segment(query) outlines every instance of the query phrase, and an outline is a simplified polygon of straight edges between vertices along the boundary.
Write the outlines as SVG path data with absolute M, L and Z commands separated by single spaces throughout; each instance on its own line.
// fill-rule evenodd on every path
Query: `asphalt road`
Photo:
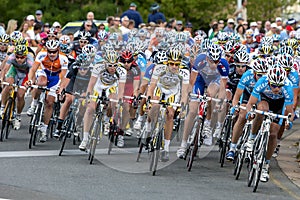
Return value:
M 171 149 L 171 160 L 167 163 L 160 163 L 159 169 L 156 176 L 152 176 L 148 171 L 148 153 L 143 153 L 140 163 L 136 163 L 137 148 L 135 136 L 125 138 L 126 144 L 124 149 L 113 148 L 112 155 L 107 155 L 107 139 L 103 138 L 98 146 L 95 163 L 90 165 L 87 159 L 87 153 L 79 151 L 77 146 L 71 145 L 71 140 L 67 141 L 67 147 L 62 156 L 58 156 L 58 151 L 61 142 L 50 138 L 46 143 L 39 143 L 32 150 L 28 149 L 29 136 L 28 132 L 29 118 L 22 114 L 22 126 L 20 130 L 11 132 L 9 139 L 0 143 L 0 160 L 1 164 L 0 177 L 0 198 L 9 199 L 42 199 L 46 200 L 97 199 L 204 199 L 257 199 L 300 199 L 300 189 L 293 184 L 289 180 L 278 167 L 276 160 L 272 160 L 271 167 L 271 180 L 267 183 L 260 183 L 257 193 L 253 193 L 251 188 L 247 187 L 247 169 L 243 170 L 239 180 L 235 180 L 232 174 L 234 164 L 226 163 L 222 169 L 218 162 L 219 153 L 216 146 L 212 148 L 205 147 L 200 150 L 200 157 L 195 162 L 191 172 L 186 171 L 186 161 L 176 159 L 175 153 L 178 143 L 174 140 Z

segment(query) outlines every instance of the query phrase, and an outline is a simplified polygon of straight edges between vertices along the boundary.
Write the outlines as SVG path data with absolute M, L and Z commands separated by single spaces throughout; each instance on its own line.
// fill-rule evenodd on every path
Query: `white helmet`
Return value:
M 285 83 L 285 81 L 287 77 L 286 71 L 281 66 L 275 65 L 275 66 L 271 68 L 268 70 L 268 74 L 267 74 L 269 82 L 272 84 L 278 85 L 279 86 L 283 86 Z
M 250 58 L 249 59 L 249 54 L 247 52 L 243 51 L 237 51 L 234 55 L 234 61 L 237 63 L 248 63 Z
M 221 47 L 219 45 L 212 43 L 212 44 L 208 46 L 207 53 L 207 55 L 210 60 L 217 61 L 221 59 L 222 51 Z
M 168 61 L 168 59 L 167 52 L 165 51 L 158 51 L 155 55 L 155 59 L 154 59 L 157 64 L 161 64 Z
M 46 43 L 46 48 L 49 50 L 57 50 L 59 47 L 59 41 L 57 40 L 48 40 Z
M 82 49 L 82 52 L 87 54 L 87 56 L 88 54 L 90 58 L 91 56 L 91 58 L 95 56 L 96 54 L 97 49 L 92 45 L 90 44 L 85 45 Z
M 254 60 L 250 65 L 250 67 L 255 71 L 253 72 L 260 73 L 267 73 L 268 67 L 265 61 L 265 60 L 258 58 Z
M 278 64 L 285 69 L 289 71 L 290 70 L 292 69 L 294 64 L 294 60 L 292 56 L 288 54 L 279 54 L 277 57 L 277 64 Z
M 19 31 L 13 31 L 10 35 L 12 41 L 16 42 L 18 40 L 22 37 L 22 33 Z

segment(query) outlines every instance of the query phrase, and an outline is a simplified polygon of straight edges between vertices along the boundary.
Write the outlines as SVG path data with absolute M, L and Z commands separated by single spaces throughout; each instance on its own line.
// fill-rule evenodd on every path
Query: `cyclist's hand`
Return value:
M 255 114 L 252 112 L 248 112 L 246 115 L 246 119 L 249 120 L 253 120 L 255 118 Z
M 230 110 L 230 115 L 234 115 L 236 112 L 236 107 L 234 106 L 232 106 Z
M 290 130 L 292 128 L 293 124 L 293 122 L 287 122 L 286 120 L 285 124 L 285 128 L 286 130 Z
M 29 87 L 33 84 L 32 80 L 29 80 L 25 82 L 25 86 Z

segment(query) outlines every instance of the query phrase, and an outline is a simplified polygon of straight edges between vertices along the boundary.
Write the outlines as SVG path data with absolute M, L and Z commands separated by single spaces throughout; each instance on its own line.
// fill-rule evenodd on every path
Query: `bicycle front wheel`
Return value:
M 155 176 L 157 170 L 158 160 L 160 154 L 160 150 L 162 143 L 162 137 L 163 131 L 159 131 L 154 140 L 153 139 L 154 145 L 154 150 L 152 155 L 152 159 L 151 160 L 152 164 L 150 164 L 150 165 L 152 169 L 150 169 L 152 173 L 153 176 Z
M 13 99 L 11 98 L 9 98 L 6 104 L 4 111 L 2 123 L 1 134 L 0 140 L 3 141 L 3 138 L 8 139 L 9 132 L 10 130 L 9 126 L 11 125 L 12 114 L 13 110 L 12 111 L 13 107 Z
M 189 155 L 187 165 L 188 171 L 192 171 L 191 170 L 195 156 L 196 156 L 198 149 L 198 147 L 199 135 L 202 130 L 202 122 L 201 120 L 200 124 L 198 120 L 194 125 L 194 126 L 192 130 L 196 132 L 192 132 L 192 135 L 194 135 L 194 140 L 193 138 L 192 145 L 191 143 L 188 153 L 189 151 Z M 200 128 L 201 126 L 201 130 Z
M 231 128 L 231 118 L 226 117 L 225 121 L 222 128 L 221 137 L 222 143 L 221 141 L 222 146 L 221 144 L 220 157 L 220 161 L 221 167 L 223 167 L 225 160 L 225 156 L 228 146 L 228 142 L 230 134 Z
M 61 147 L 59 152 L 59 156 L 61 156 L 64 149 L 67 137 L 69 137 L 69 135 L 68 135 L 71 130 L 71 129 L 73 125 L 72 114 L 70 114 L 66 119 L 64 122 L 63 127 L 64 127 L 61 131 L 63 134 L 61 143 Z

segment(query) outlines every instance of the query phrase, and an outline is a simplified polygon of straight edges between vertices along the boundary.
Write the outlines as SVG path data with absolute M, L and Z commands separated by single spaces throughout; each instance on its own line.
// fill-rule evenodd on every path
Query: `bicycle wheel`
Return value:
M 158 160 L 160 154 L 160 150 L 162 142 L 162 136 L 163 132 L 161 131 L 160 130 L 156 137 L 154 147 L 154 149 L 152 161 L 153 161 L 152 168 L 152 175 L 155 176 L 157 170 Z
M 10 131 L 9 127 L 11 122 L 10 121 L 12 117 L 13 101 L 12 97 L 11 99 L 10 97 L 7 102 L 3 113 L 2 126 L 1 131 L 1 135 L 0 140 L 3 141 L 3 138 L 8 138 L 9 131 Z
M 194 158 L 194 155 L 193 155 L 195 147 L 195 141 L 197 141 L 197 143 L 196 143 L 198 146 L 198 138 L 197 133 L 199 133 L 199 120 L 196 120 L 192 129 L 191 135 L 188 141 L 189 145 L 188 143 L 187 151 L 184 158 L 185 161 L 187 157 L 188 159 L 188 161 L 186 166 L 188 169 L 189 172 L 191 169 Z M 197 136 L 197 140 L 196 139 Z
M 66 140 L 68 136 L 69 138 L 69 132 L 70 132 L 74 122 L 73 123 L 72 116 L 74 114 L 70 113 L 67 117 L 65 121 L 64 122 L 63 127 L 62 125 L 63 129 L 62 128 L 61 133 L 63 133 L 61 143 L 61 147 L 59 152 L 59 156 L 61 156 L 64 148 L 65 146 Z
M 145 137 L 146 133 L 146 129 L 145 125 L 144 125 L 141 131 L 141 137 L 138 139 L 140 140 L 139 145 L 139 149 L 137 158 L 136 162 L 139 162 L 140 157 L 144 146 L 146 142 L 145 140 L 146 136 Z
M 114 134 L 115 134 L 116 129 L 116 125 L 114 120 L 113 123 L 114 124 L 110 124 L 109 137 L 108 136 L 109 141 L 108 148 L 108 155 L 110 155 L 110 152 L 111 154 L 113 144 L 115 144 L 115 140 L 117 140 L 117 139 Z
M 225 121 L 224 125 L 222 129 L 224 129 L 224 134 L 223 136 L 225 137 L 223 141 L 222 140 L 222 145 L 220 153 L 220 159 L 221 167 L 223 167 L 225 159 L 225 155 L 228 147 L 228 140 L 230 135 L 231 127 L 231 118 L 226 118 Z
M 177 132 L 177 136 L 176 139 L 177 137 L 177 142 L 181 142 L 182 140 L 184 125 L 184 120 L 180 119 L 179 122 L 178 130 Z
M 248 186 L 249 188 L 252 184 L 254 178 L 255 172 L 256 174 L 257 158 L 256 153 L 259 147 L 258 148 L 261 139 L 261 135 L 258 135 L 256 139 L 255 140 L 251 154 L 250 165 L 249 163 L 250 169 L 248 175 Z
M 40 102 L 39 102 L 36 109 L 35 116 L 36 114 L 35 121 L 35 127 L 33 135 L 33 146 L 37 145 L 36 144 L 36 141 L 39 140 L 40 136 L 40 124 L 42 120 L 42 119 L 43 104 Z
M 253 192 L 256 192 L 258 185 L 260 181 L 261 174 L 264 162 L 265 162 L 266 151 L 267 145 L 267 140 L 266 136 L 269 134 L 265 133 L 264 132 L 264 136 L 262 141 L 261 141 L 259 146 L 257 150 L 257 167 L 254 176 L 254 181 Z
M 94 121 L 95 125 L 93 127 L 91 134 L 90 152 L 89 159 L 90 157 L 89 161 L 90 159 L 90 164 L 92 164 L 92 162 L 93 162 L 96 149 L 97 141 L 98 143 L 98 138 L 100 134 L 100 129 L 101 125 L 100 125 L 98 120 L 96 120 Z

